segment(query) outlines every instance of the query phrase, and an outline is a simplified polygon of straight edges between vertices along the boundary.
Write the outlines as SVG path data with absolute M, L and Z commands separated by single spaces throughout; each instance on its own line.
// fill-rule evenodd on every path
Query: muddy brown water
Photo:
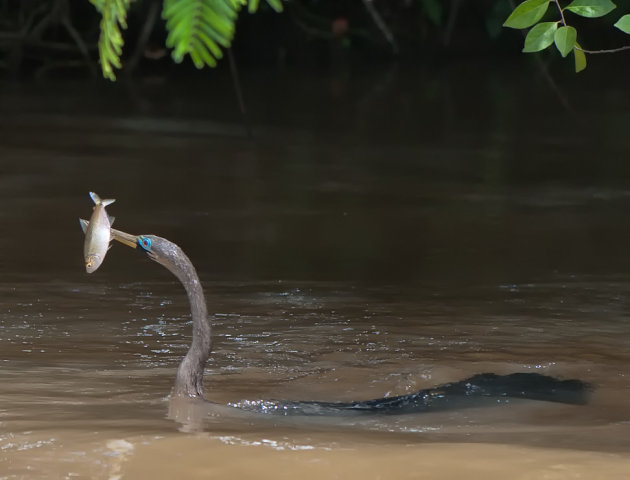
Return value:
M 519 81 L 532 73 L 525 67 L 518 75 L 502 72 L 469 78 L 478 95 L 465 97 L 458 86 L 469 70 L 433 76 L 384 72 L 356 80 L 302 77 L 300 93 L 276 79 L 257 78 L 265 95 L 248 85 L 256 138 L 248 141 L 230 102 L 220 96 L 196 99 L 185 91 L 168 95 L 167 85 L 146 83 L 139 94 L 98 86 L 7 86 L 3 91 L 0 148 L 0 478 L 231 478 L 622 479 L 630 472 L 630 295 L 630 169 L 627 165 L 628 140 L 619 127 L 625 118 L 625 91 L 610 85 L 606 96 L 585 93 L 570 82 L 567 93 L 581 92 L 577 113 L 565 113 L 544 85 Z M 237 412 L 221 405 L 245 399 L 353 400 L 401 394 L 487 372 L 535 372 L 587 381 L 597 386 L 587 406 L 528 401 L 499 402 L 495 406 L 429 414 L 340 418 L 274 418 Z M 179 244 L 196 264 L 207 294 L 214 325 L 214 350 L 206 370 L 207 397 L 216 405 L 181 405 L 168 399 L 175 371 L 190 339 L 189 311 L 182 288 L 166 270 L 123 245 L 114 245 L 97 273 L 86 275 L 82 263 L 82 238 L 77 219 L 91 214 L 89 190 L 118 200 L 107 209 L 124 232 L 159 234 Z M 220 111 L 203 116 L 203 107 L 213 98 Z

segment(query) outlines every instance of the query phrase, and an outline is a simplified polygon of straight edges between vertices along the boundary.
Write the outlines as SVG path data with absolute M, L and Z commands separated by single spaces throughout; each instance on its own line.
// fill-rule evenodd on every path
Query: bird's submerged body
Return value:
M 591 386 L 579 380 L 564 380 L 534 373 L 517 373 L 506 375 L 483 373 L 466 379 L 421 390 L 412 394 L 368 400 L 344 402 L 264 400 L 244 401 L 231 404 L 231 406 L 250 411 L 278 415 L 335 415 L 369 413 L 400 414 L 433 412 L 475 406 L 483 403 L 489 399 L 506 399 L 515 398 L 547 401 L 570 404 L 583 404 L 587 402 Z M 193 323 L 193 335 L 191 347 L 178 368 L 173 394 L 179 396 L 204 399 L 202 382 L 204 368 L 211 349 L 211 327 L 202 286 L 192 263 L 179 247 L 166 239 L 152 235 L 140 235 L 137 241 L 138 248 L 173 273 L 185 287 L 191 307 Z M 117 240 L 117 231 L 113 229 L 113 236 Z
M 103 261 L 108 250 L 111 238 L 111 223 L 113 223 L 113 218 L 108 216 L 105 207 L 116 201 L 113 199 L 108 199 L 102 200 L 96 193 L 90 192 L 90 196 L 95 204 L 92 215 L 86 226 L 82 221 L 81 225 L 85 232 L 84 249 L 84 255 L 85 265 L 87 273 L 92 273 L 99 268 Z
M 505 375 L 497 375 L 492 373 L 476 374 L 466 379 L 420 390 L 410 394 L 366 400 L 343 402 L 264 400 L 247 400 L 231 404 L 231 406 L 254 412 L 286 416 L 298 415 L 305 416 L 327 416 L 378 413 L 392 415 L 437 412 L 492 404 L 502 400 L 517 399 L 541 400 L 568 404 L 581 405 L 587 402 L 590 389 L 589 385 L 579 380 L 561 380 L 550 376 L 533 373 L 516 373 Z

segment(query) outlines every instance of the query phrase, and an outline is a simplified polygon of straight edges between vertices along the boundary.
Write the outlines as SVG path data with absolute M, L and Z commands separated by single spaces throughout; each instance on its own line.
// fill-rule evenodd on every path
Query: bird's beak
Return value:
M 129 234 L 125 232 L 111 228 L 110 231 L 111 238 L 130 247 L 135 249 L 137 246 L 137 236 Z M 89 223 L 86 219 L 80 219 L 80 223 L 82 228 L 85 234 Z
M 111 228 L 111 238 L 117 241 L 135 249 L 137 246 L 137 236 L 133 235 Z

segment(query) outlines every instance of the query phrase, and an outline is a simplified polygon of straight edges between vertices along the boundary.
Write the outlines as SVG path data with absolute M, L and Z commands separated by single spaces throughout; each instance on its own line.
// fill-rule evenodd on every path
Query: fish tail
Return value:
M 109 205 L 115 202 L 115 199 L 108 199 L 102 200 L 97 194 L 93 192 L 89 192 L 89 194 L 92 199 L 96 205 L 103 204 L 101 205 L 105 206 Z
M 101 199 L 100 198 L 97 194 L 93 192 L 89 192 L 89 194 L 94 203 L 97 205 L 101 203 Z

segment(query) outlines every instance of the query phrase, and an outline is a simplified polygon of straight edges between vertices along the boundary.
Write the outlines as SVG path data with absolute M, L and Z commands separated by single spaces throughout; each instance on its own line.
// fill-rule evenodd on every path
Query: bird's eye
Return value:
M 151 241 L 149 238 L 143 237 L 138 237 L 138 243 L 141 248 L 148 252 L 151 250 Z

